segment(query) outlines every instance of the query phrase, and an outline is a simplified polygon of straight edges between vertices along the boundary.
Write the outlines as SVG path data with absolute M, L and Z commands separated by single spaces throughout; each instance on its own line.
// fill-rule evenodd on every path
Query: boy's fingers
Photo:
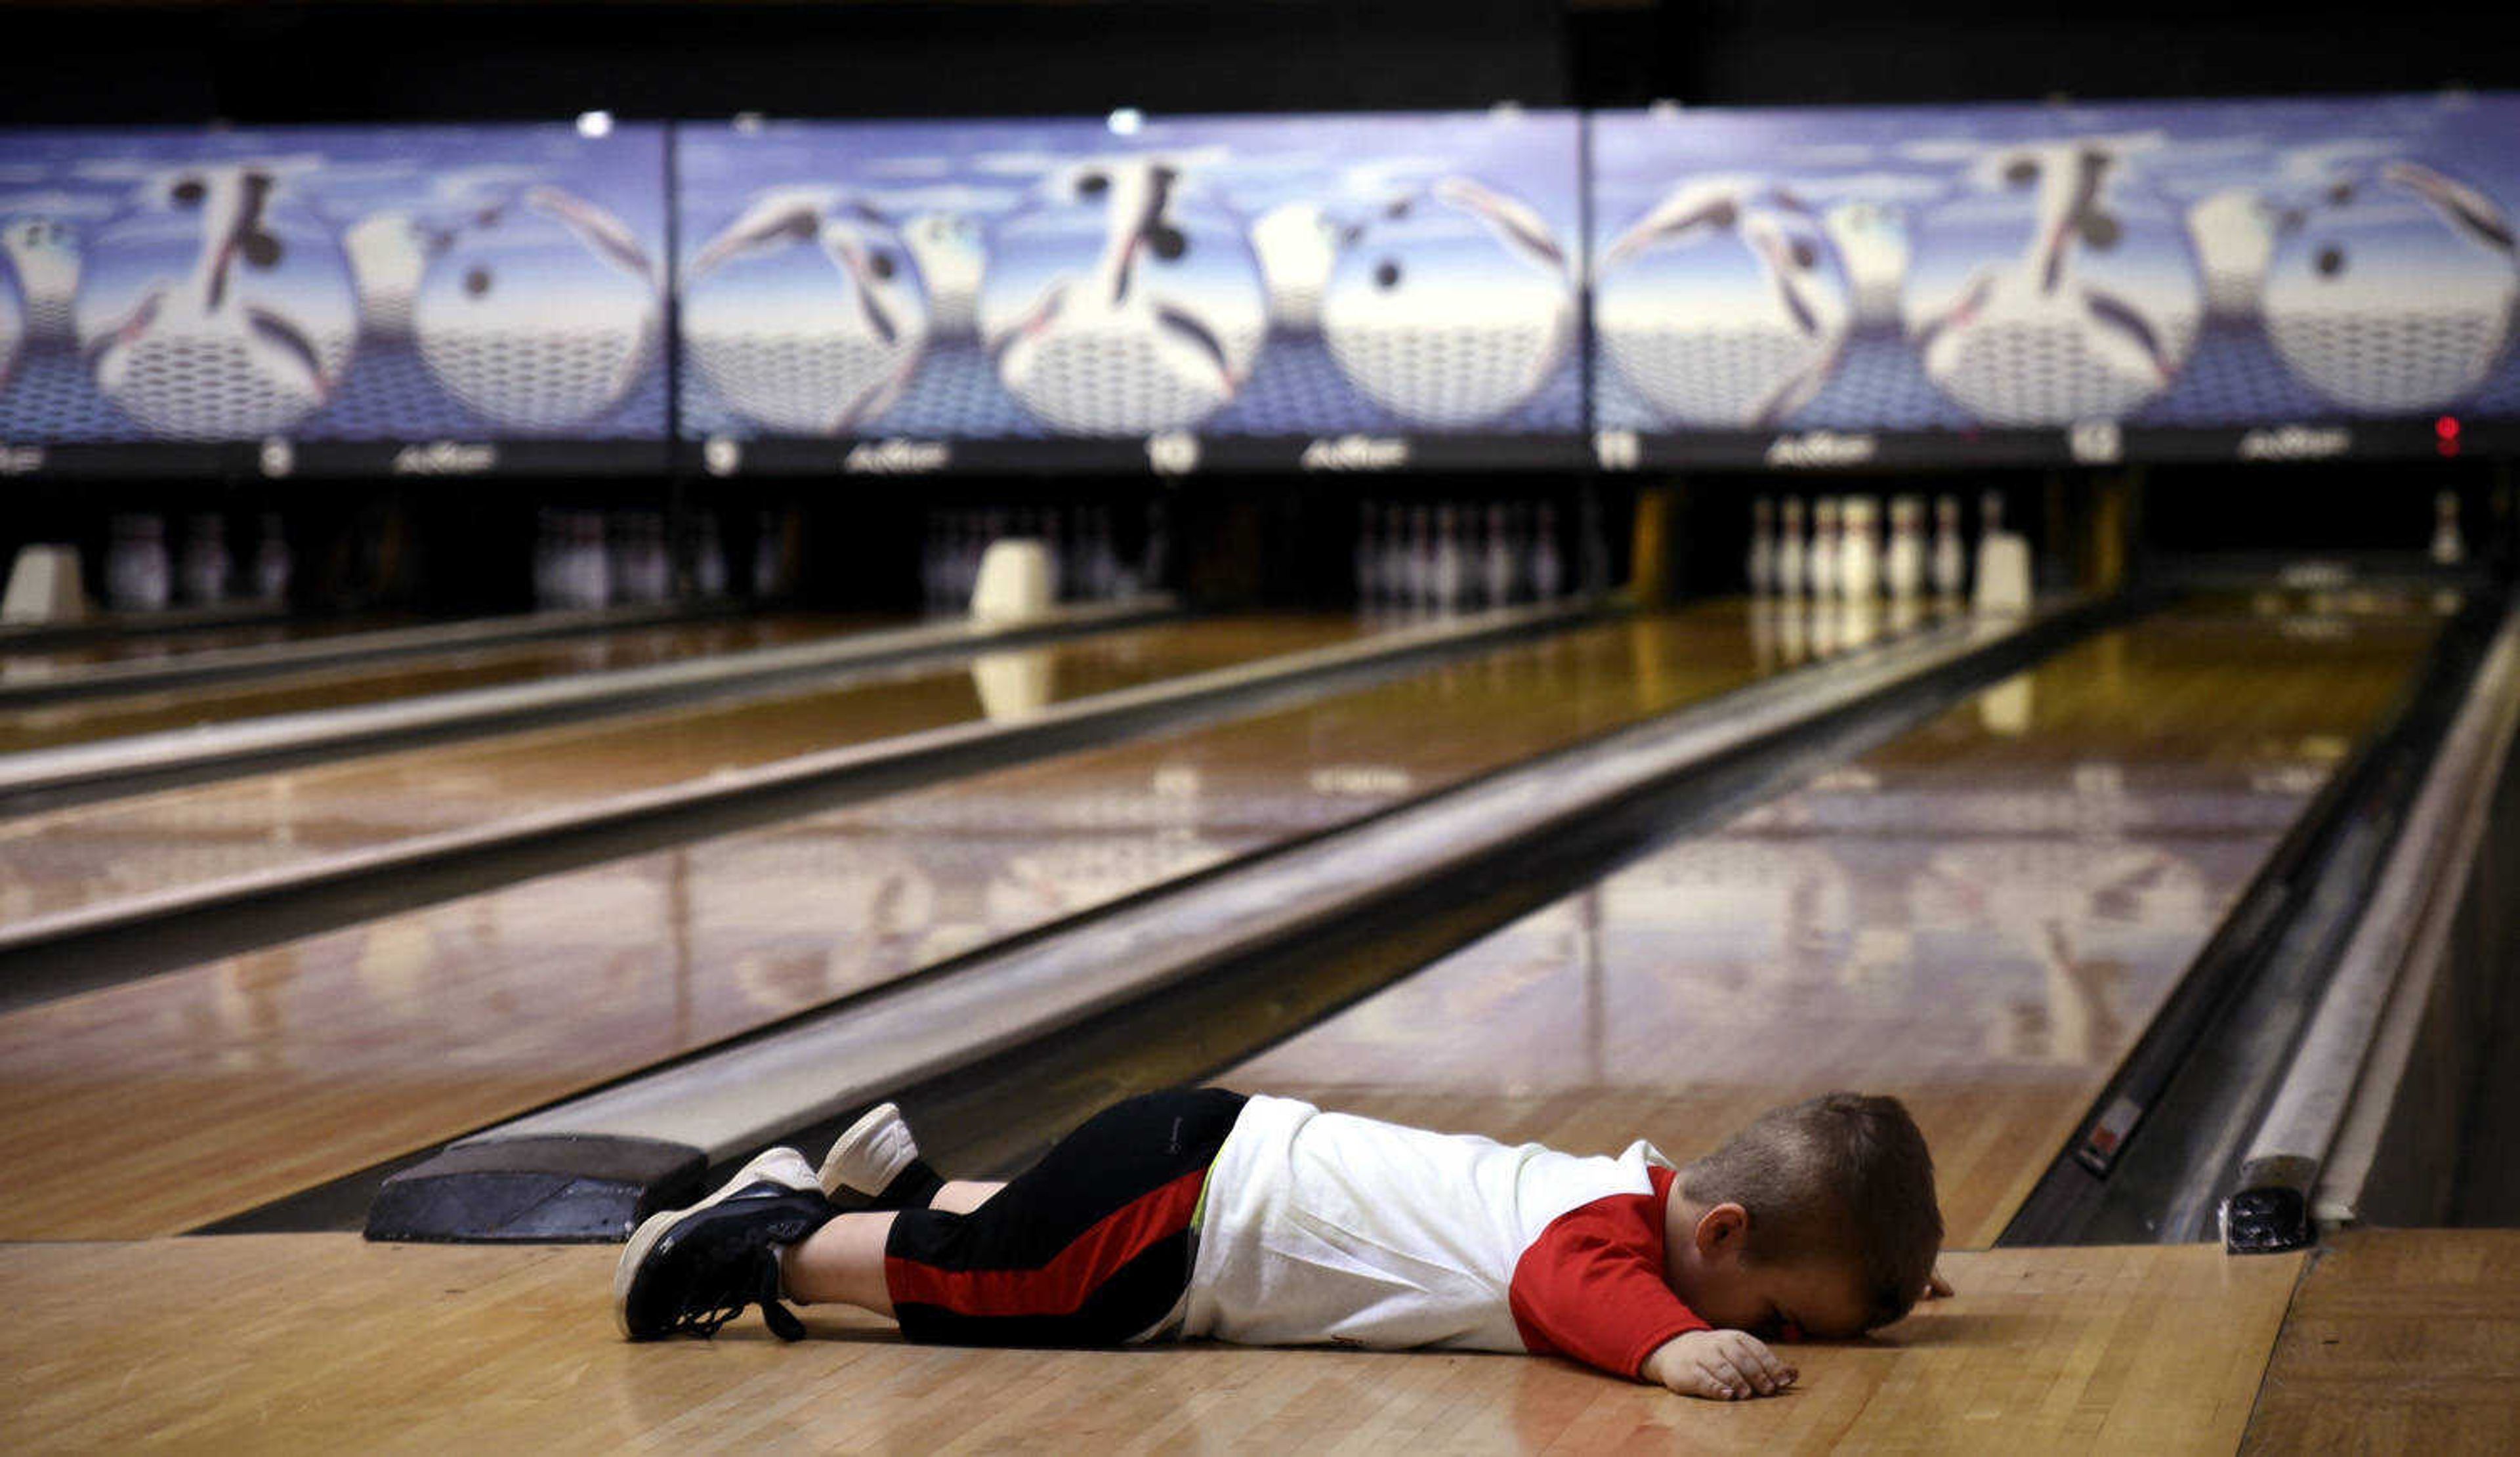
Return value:
M 1749 1385 L 1725 1352 L 1711 1350 L 1703 1361 L 1702 1366 L 1710 1382 L 1720 1396 L 1731 1399 L 1747 1393 Z
M 1936 1269 L 1929 1276 L 1929 1280 L 1925 1295 L 1927 1298 L 1951 1298 L 1955 1292 L 1948 1280 Z

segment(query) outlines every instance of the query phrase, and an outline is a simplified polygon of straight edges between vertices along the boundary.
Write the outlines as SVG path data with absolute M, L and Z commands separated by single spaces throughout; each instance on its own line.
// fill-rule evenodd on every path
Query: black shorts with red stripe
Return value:
M 1208 1168 L 1247 1100 L 1240 1094 L 1209 1088 L 1167 1091 L 1129 1099 L 1090 1118 L 969 1215 L 916 1208 L 897 1215 L 886 1246 L 886 1284 L 905 1338 L 934 1343 L 1041 1346 L 1115 1345 L 1155 1334 L 1187 1291 L 1193 1250 L 1191 1226 Z

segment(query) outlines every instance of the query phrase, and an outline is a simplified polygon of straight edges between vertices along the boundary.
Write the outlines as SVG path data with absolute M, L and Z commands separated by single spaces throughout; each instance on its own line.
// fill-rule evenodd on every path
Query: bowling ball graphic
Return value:
M 1752 183 L 1718 180 L 1684 184 L 1612 242 L 1605 251 L 1596 289 L 1597 327 L 1611 362 L 1667 423 L 1732 429 L 1772 429 L 1816 395 L 1840 358 L 1855 318 L 1854 287 L 1820 217 L 1788 192 Z
M 1149 158 L 1071 170 L 1062 194 L 1010 218 L 998 231 L 980 291 L 980 338 L 1008 392 L 1051 429 L 1097 437 L 1178 431 L 1203 421 L 1243 387 L 1268 329 L 1268 306 L 1257 263 L 1235 219 L 1193 199 L 1181 167 Z
M 248 164 L 175 173 L 148 191 L 137 206 L 100 230 L 81 272 L 71 312 L 78 342 L 100 392 L 155 436 L 191 439 L 248 438 L 286 431 L 330 400 L 352 359 L 358 314 L 348 265 L 332 234 L 289 200 L 274 173 Z
M 72 312 L 82 261 L 78 237 L 68 223 L 52 217 L 29 215 L 10 218 L 0 229 L 0 257 L 12 266 L 21 289 L 28 340 L 68 339 L 73 338 Z
M 471 410 L 499 425 L 524 431 L 561 431 L 585 424 L 620 404 L 648 367 L 657 344 L 661 312 L 656 271 L 643 243 L 609 212 L 560 189 L 538 185 L 506 202 L 468 212 L 437 242 L 412 306 L 413 328 L 423 359 L 439 385 Z
M 1569 257 L 1542 216 L 1527 205 L 1467 177 L 1453 177 L 1380 206 L 1347 232 L 1321 303 L 1321 330 L 1341 372 L 1358 390 L 1414 426 L 1465 427 L 1492 420 L 1530 399 L 1563 360 L 1576 333 L 1576 293 Z
M 388 339 L 407 339 L 412 332 L 414 304 L 436 238 L 412 212 L 391 208 L 364 217 L 345 231 L 343 241 L 356 285 L 363 328 L 372 336 Z
M 976 219 L 961 212 L 935 211 L 913 216 L 901 230 L 927 292 L 930 332 L 935 335 L 965 336 L 975 330 L 977 297 L 987 254 L 982 230 Z
M 836 434 L 872 421 L 894 402 L 917 367 L 930 337 L 929 299 L 911 251 L 885 218 L 869 207 L 788 193 L 760 199 L 697 255 L 684 283 L 682 328 L 687 356 L 736 412 L 774 431 L 802 434 Z
M 980 335 L 1002 384 L 1029 413 L 1059 432 L 1082 434 L 1145 434 L 1194 427 L 1232 399 L 1248 379 L 1268 330 L 1266 298 L 1258 266 L 1237 220 L 1193 198 L 1183 169 L 1160 159 L 1138 159 L 1071 169 L 1055 196 L 1008 219 L 996 232 L 977 302 Z
M 1337 258 L 1341 230 L 1315 202 L 1290 202 L 1266 210 L 1254 221 L 1249 235 L 1268 289 L 1270 316 L 1274 327 L 1297 334 L 1319 328 L 1322 299 Z
M 2204 278 L 2209 313 L 2238 322 L 2256 319 L 2273 250 L 2281 210 L 2253 188 L 2228 188 L 2200 200 L 2186 212 L 2186 225 Z
M 2170 205 L 2128 181 L 2123 160 L 2102 147 L 2056 142 L 2001 153 L 1981 169 L 1979 187 L 1928 209 L 1920 219 L 1902 307 L 1905 326 L 1928 376 L 1943 393 L 1982 422 L 2006 426 L 2052 426 L 2122 417 L 2167 389 L 2185 363 L 2202 325 L 2204 289 L 2181 220 Z
M 2267 335 L 2290 372 L 2340 406 L 2377 413 L 2429 411 L 2449 404 L 2481 384 L 2508 342 L 2520 269 L 2515 269 L 2513 225 L 2508 211 L 2482 192 L 2426 165 L 2401 160 L 2335 182 L 2282 221 L 2261 306 Z

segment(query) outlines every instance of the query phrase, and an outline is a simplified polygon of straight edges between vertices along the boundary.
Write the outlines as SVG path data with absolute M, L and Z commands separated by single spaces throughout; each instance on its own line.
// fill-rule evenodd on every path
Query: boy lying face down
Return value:
M 805 1334 L 783 1302 L 843 1301 L 894 1319 L 910 1341 L 984 1345 L 1087 1346 L 1203 1337 L 1243 1343 L 1552 1352 L 1688 1394 L 1728 1400 L 1783 1390 L 1797 1375 L 1769 1342 L 1857 1335 L 1899 1319 L 1928 1292 L 1942 1234 L 1929 1151 L 1897 1100 L 1836 1092 L 1764 1114 L 1710 1154 L 1679 1169 L 1643 1140 L 1612 1159 L 1432 1132 L 1317 1109 L 1300 1101 L 1202 1087 L 1135 1097 L 1095 1116 L 1011 1183 L 946 1182 L 925 1163 L 896 1107 L 881 1104 L 837 1139 L 819 1174 L 792 1149 L 770 1149 L 700 1205 L 653 1215 L 633 1234 L 615 1274 L 615 1314 L 631 1340 L 713 1332 L 753 1303 L 783 1339 Z

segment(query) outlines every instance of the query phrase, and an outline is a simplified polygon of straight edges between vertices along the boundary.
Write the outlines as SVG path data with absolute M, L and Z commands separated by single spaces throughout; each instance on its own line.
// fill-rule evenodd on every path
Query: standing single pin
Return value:
M 1516 572 L 1509 533 L 1508 508 L 1501 501 L 1488 505 L 1486 516 L 1486 538 L 1485 584 L 1487 605 L 1492 609 L 1505 608 L 1515 598 Z
M 1840 531 L 1840 507 L 1837 498 L 1825 496 L 1817 499 L 1813 507 L 1814 532 L 1807 573 L 1812 594 L 1818 600 L 1832 600 L 1839 591 L 1838 562 Z
M 1931 560 L 1931 578 L 1936 594 L 1957 599 L 1965 583 L 1966 558 L 1961 535 L 1961 504 L 1956 495 L 1944 494 L 1936 499 L 1936 531 Z
M 1881 550 L 1878 533 L 1878 506 L 1870 497 L 1850 495 L 1840 502 L 1841 541 L 1837 564 L 1839 595 L 1850 601 L 1869 601 L 1879 593 L 1881 581 Z
M 2437 493 L 2435 501 L 2436 524 L 2430 547 L 2430 557 L 2435 564 L 2447 567 L 2458 567 L 2466 558 L 2460 527 L 2460 501 L 2455 491 L 2444 490 Z
M 1747 557 L 1746 571 L 1749 588 L 1754 595 L 1767 595 L 1776 588 L 1775 506 L 1771 498 L 1762 495 L 1752 502 L 1752 525 Z
M 1533 543 L 1532 577 L 1535 599 L 1545 602 L 1555 600 L 1560 594 L 1563 582 L 1563 560 L 1560 554 L 1553 503 L 1543 501 L 1537 505 Z
M 1808 575 L 1809 546 L 1804 533 L 1805 508 L 1801 497 L 1788 496 L 1781 502 L 1774 569 L 1775 587 L 1780 596 L 1798 598 L 1804 591 Z
M 1923 535 L 1923 504 L 1920 497 L 1905 495 L 1894 498 L 1890 506 L 1891 531 L 1883 568 L 1884 582 L 1893 601 L 1911 602 L 1922 592 L 1925 574 L 1925 545 Z

